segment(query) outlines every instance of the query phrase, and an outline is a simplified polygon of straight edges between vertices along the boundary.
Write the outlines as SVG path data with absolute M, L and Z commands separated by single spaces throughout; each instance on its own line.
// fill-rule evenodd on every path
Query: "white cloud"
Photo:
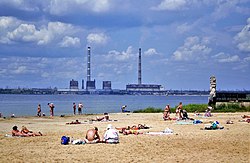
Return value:
M 168 10 L 173 11 L 182 9 L 187 5 L 188 1 L 186 0 L 163 0 L 158 6 L 154 7 L 153 7 L 150 9 L 157 10 Z
M 86 0 L 69 0 L 71 1 L 65 0 L 51 0 L 49 5 L 48 6 L 45 10 L 50 12 L 50 14 L 57 15 L 64 15 L 77 11 L 87 11 L 85 10 L 91 11 L 97 13 L 101 13 L 106 11 L 109 10 L 110 6 L 111 5 L 110 0 L 90 0 L 92 1 Z
M 73 25 L 60 22 L 50 22 L 46 25 L 38 26 L 38 27 L 33 24 L 24 22 L 14 18 L 10 17 L 0 17 L 0 30 L 1 28 L 0 35 L 1 33 L 0 39 L 0 43 L 4 44 L 17 43 L 27 42 L 34 43 L 38 45 L 56 44 L 59 42 L 62 40 L 64 41 L 64 45 L 61 41 L 61 44 L 59 43 L 59 45 L 66 46 L 70 46 L 77 47 L 81 44 L 79 38 L 75 38 L 71 36 L 80 31 L 79 27 L 74 27 Z M 69 45 L 66 45 L 66 41 L 67 43 Z
M 187 24 L 189 23 L 186 23 L 182 24 L 178 26 L 177 27 L 176 29 L 178 33 L 182 34 L 188 32 L 193 28 L 192 25 Z
M 223 53 L 225 52 L 221 52 L 211 57 L 217 60 L 217 62 L 224 63 L 229 63 L 236 62 L 240 61 L 240 57 L 237 55 L 232 55 L 232 56 L 228 54 Z
M 151 48 L 148 49 L 148 50 L 143 53 L 147 56 L 157 55 L 159 53 L 155 50 L 157 49 Z
M 115 50 L 109 51 L 107 55 L 104 56 L 106 60 L 117 61 L 127 61 L 134 58 L 135 55 L 134 55 L 132 51 L 133 51 L 133 50 L 132 46 L 129 46 L 126 51 L 119 52 Z
M 207 46 L 208 42 L 209 44 L 208 38 L 200 39 L 199 37 L 195 36 L 191 37 L 189 37 L 185 40 L 184 45 L 178 48 L 173 54 L 172 59 L 178 61 L 196 61 L 204 59 L 210 53 L 212 49 L 208 47 Z
M 103 33 L 90 33 L 87 37 L 87 42 L 90 44 L 106 44 L 106 43 L 108 39 L 108 37 Z
M 21 24 L 21 25 L 17 27 L 14 31 L 10 32 L 7 33 L 7 38 L 11 39 L 9 40 L 18 41 L 22 41 L 27 42 L 36 40 L 35 33 L 36 33 L 36 29 L 34 25 L 28 24 Z
M 80 43 L 81 45 L 80 40 L 78 37 L 73 37 L 65 36 L 62 41 L 61 43 L 60 41 L 59 45 L 62 47 L 80 47 Z
M 1 4 L 9 5 L 20 10 L 29 11 L 39 11 L 39 8 L 33 5 L 33 0 L 30 4 L 30 2 L 26 0 L 1 0 L 0 3 Z
M 250 62 L 250 56 L 246 57 L 243 59 L 245 62 Z
M 232 13 L 238 13 L 242 14 L 249 15 L 250 9 L 246 6 L 245 2 L 246 3 L 250 2 L 247 0 L 221 0 L 219 1 L 214 1 L 215 10 L 212 14 L 212 18 L 213 17 L 217 20 L 221 19 L 226 17 Z
M 250 18 L 248 18 L 247 23 L 247 25 L 234 37 L 235 41 L 239 44 L 237 46 L 239 49 L 240 50 L 244 52 L 250 52 Z

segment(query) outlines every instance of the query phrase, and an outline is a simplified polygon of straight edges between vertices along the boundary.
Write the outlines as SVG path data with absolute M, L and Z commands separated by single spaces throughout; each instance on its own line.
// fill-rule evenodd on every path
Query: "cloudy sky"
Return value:
M 87 79 L 87 47 L 91 46 L 91 78 L 96 81 L 97 88 L 102 88 L 102 81 L 112 81 L 112 89 L 125 89 L 126 84 L 137 83 L 138 59 L 138 49 L 142 47 L 142 83 L 151 84 L 161 84 L 167 89 L 186 89 L 209 90 L 209 77 L 214 74 L 217 79 L 217 89 L 224 90 L 250 90 L 250 0 L 135 0 L 16 0 L 0 0 L 0 88 L 15 88 L 19 87 L 30 88 L 46 88 L 51 87 L 68 88 L 70 79 L 79 80 Z

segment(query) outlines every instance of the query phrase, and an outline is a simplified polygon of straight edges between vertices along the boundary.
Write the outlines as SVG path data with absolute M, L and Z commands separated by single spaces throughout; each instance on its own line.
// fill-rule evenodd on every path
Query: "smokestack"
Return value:
M 139 55 L 138 68 L 138 83 L 140 86 L 141 82 L 141 48 L 139 48 Z
M 88 52 L 87 65 L 87 81 L 91 81 L 91 80 L 90 71 L 91 73 L 90 68 L 90 47 L 88 47 Z

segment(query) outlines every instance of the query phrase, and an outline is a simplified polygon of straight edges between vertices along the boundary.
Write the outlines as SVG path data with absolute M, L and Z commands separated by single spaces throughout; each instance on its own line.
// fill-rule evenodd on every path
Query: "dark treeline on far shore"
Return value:
M 108 90 L 99 89 L 88 91 L 86 90 L 74 89 L 66 91 L 62 91 L 58 90 L 55 86 L 55 88 L 0 88 L 0 94 L 24 94 L 29 95 L 27 94 L 34 95 L 43 95 L 62 94 L 78 94 L 80 95 L 85 94 L 89 94 L 108 95 L 205 95 L 209 96 L 209 90 L 172 90 L 152 91 L 146 91 L 148 92 L 142 91 L 134 91 L 118 90 L 120 89 Z M 217 92 L 237 92 L 250 94 L 250 90 L 232 90 L 228 91 L 228 90 L 225 91 L 223 90 Z

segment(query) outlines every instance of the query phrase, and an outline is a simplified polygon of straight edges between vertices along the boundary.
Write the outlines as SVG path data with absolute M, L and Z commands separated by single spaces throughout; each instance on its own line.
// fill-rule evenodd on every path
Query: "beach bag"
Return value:
M 62 145 L 66 145 L 69 144 L 70 140 L 70 138 L 66 136 L 62 136 L 61 139 L 61 143 Z

